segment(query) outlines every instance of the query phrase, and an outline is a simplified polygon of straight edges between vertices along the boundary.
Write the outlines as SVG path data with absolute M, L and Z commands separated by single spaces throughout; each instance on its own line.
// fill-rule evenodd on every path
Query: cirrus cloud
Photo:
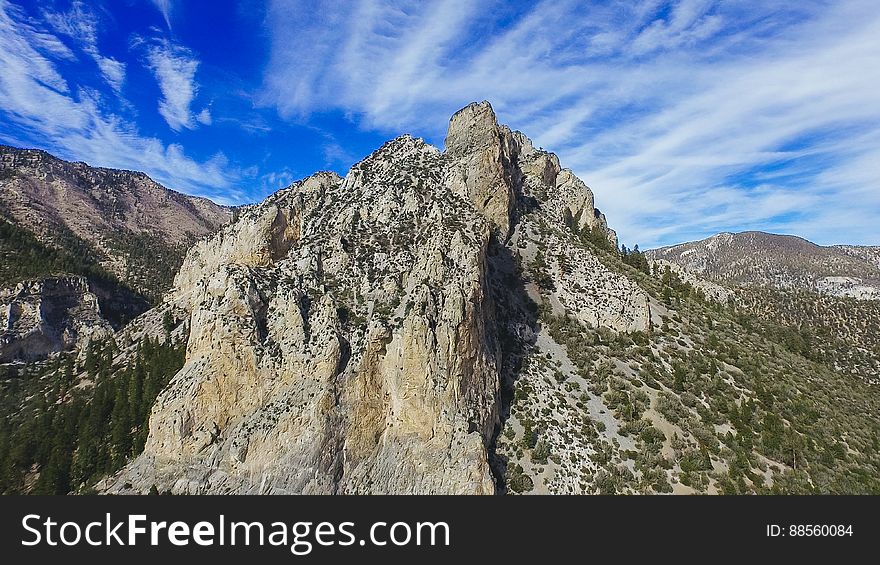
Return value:
M 142 135 L 133 122 L 108 110 L 107 102 L 98 90 L 81 85 L 70 86 L 59 71 L 57 62 L 75 59 L 76 55 L 53 33 L 6 0 L 0 0 L 0 117 L 5 123 L 15 124 L 17 134 L 4 127 L 0 132 L 0 141 L 21 146 L 34 146 L 34 142 L 62 158 L 85 161 L 100 166 L 141 170 L 167 186 L 193 194 L 212 197 L 221 202 L 240 201 L 244 196 L 232 186 L 240 176 L 221 152 L 206 160 L 198 161 L 187 155 L 181 145 Z
M 592 2 L 561 0 L 519 5 L 497 1 L 478 3 L 447 0 L 426 3 L 360 0 L 343 8 L 333 2 L 272 1 L 267 17 L 272 46 L 261 99 L 289 120 L 302 121 L 315 113 L 340 110 L 362 127 L 387 132 L 414 131 L 440 144 L 446 119 L 457 108 L 473 100 L 490 99 L 501 120 L 527 133 L 540 145 L 554 151 L 595 189 L 597 200 L 625 241 L 651 247 L 728 230 L 757 229 L 798 233 L 820 242 L 879 243 L 878 197 L 865 197 L 880 181 L 879 107 L 875 97 L 880 88 L 880 16 L 873 1 L 755 2 L 703 0 Z
M 163 38 L 147 48 L 147 64 L 157 80 L 162 96 L 159 102 L 159 112 L 172 130 L 179 131 L 184 128 L 193 129 L 199 124 L 211 125 L 211 113 L 207 107 L 196 113 L 191 108 L 199 90 L 195 77 L 199 64 L 192 51 Z

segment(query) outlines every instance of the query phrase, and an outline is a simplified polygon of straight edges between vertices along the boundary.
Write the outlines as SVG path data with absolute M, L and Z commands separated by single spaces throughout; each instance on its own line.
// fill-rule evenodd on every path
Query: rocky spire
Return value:
M 456 161 L 448 182 L 455 192 L 469 199 L 480 212 L 506 237 L 510 232 L 516 201 L 515 183 L 520 179 L 515 167 L 517 148 L 509 132 L 498 125 L 491 103 L 485 101 L 478 103 L 473 103 L 455 113 L 451 118 L 445 142 L 445 153 Z
M 530 139 L 523 134 L 498 123 L 490 102 L 472 103 L 455 113 L 450 120 L 445 143 L 445 153 L 452 161 L 445 181 L 454 192 L 470 200 L 478 211 L 488 220 L 504 239 L 511 235 L 525 184 L 532 184 L 543 196 L 556 198 L 561 206 L 562 219 L 574 229 L 580 231 L 597 227 L 606 233 L 611 245 L 617 246 L 617 236 L 608 226 L 603 215 L 594 207 L 594 197 L 590 188 L 569 169 L 561 169 L 557 155 L 534 148 Z

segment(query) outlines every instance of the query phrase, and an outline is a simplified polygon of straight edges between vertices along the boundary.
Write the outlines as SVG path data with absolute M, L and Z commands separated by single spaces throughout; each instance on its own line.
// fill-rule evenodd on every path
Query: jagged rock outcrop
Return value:
M 512 164 L 520 148 L 508 130 L 498 125 L 493 109 L 487 101 L 477 104 L 472 104 L 458 111 L 451 119 L 445 142 L 446 152 L 454 161 L 447 182 L 454 192 L 470 200 L 483 215 L 506 236 L 509 232 L 515 207 L 517 185 L 520 181 Z
M 440 185 L 444 156 L 418 139 L 399 138 L 354 168 L 344 181 L 330 174 L 318 174 L 276 195 L 188 254 L 169 301 L 182 303 L 191 314 L 187 364 L 155 405 L 145 453 L 129 467 L 124 480 L 140 486 L 152 484 L 182 492 L 441 492 L 492 493 L 494 489 L 484 450 L 496 422 L 497 354 L 485 292 L 489 224 L 459 197 Z
M 561 169 L 557 177 L 556 184 L 556 197 L 563 205 L 564 220 L 570 225 L 580 231 L 598 228 L 607 233 L 608 240 L 613 247 L 617 248 L 618 244 L 616 233 L 609 229 L 606 218 L 594 205 L 592 192 L 570 169 Z
M 602 294 L 608 288 L 594 281 L 615 276 L 593 256 L 575 254 L 570 238 L 578 238 L 561 216 L 563 198 L 586 223 L 598 221 L 589 189 L 566 174 L 571 186 L 559 187 L 560 166 L 555 155 L 535 150 L 526 137 L 497 124 L 488 102 L 467 107 L 452 118 L 445 153 L 409 135 L 395 139 L 353 167 L 344 179 L 322 172 L 277 193 L 259 205 L 243 209 L 238 220 L 190 249 L 164 305 L 187 312 L 190 331 L 186 363 L 154 405 L 145 452 L 100 488 L 110 492 L 146 492 L 152 486 L 187 493 L 494 493 L 495 487 L 487 452 L 499 422 L 499 394 L 503 357 L 499 341 L 498 305 L 490 288 L 492 266 L 510 253 L 500 246 L 520 226 L 557 225 L 559 249 L 579 265 L 576 275 L 557 273 L 562 290 L 572 278 Z M 608 302 L 575 308 L 578 315 L 620 331 L 643 329 L 650 323 L 646 296 L 632 285 L 607 294 Z M 517 223 L 518 218 L 537 214 L 540 199 L 546 208 L 537 219 Z
M 535 267 L 548 277 L 550 300 L 555 312 L 568 314 L 593 327 L 604 327 L 622 332 L 649 330 L 651 317 L 647 294 L 628 278 L 608 268 L 590 251 L 585 249 L 579 235 L 594 229 L 602 233 L 614 250 L 618 245 L 616 233 L 608 228 L 604 214 L 594 207 L 594 194 L 571 170 L 562 168 L 556 155 L 535 148 L 521 132 L 511 132 L 503 127 L 517 149 L 514 165 L 518 175 L 522 203 L 517 209 L 529 208 L 525 202 L 533 202 L 532 209 L 521 217 L 512 234 L 510 244 L 522 262 Z
M 31 361 L 43 358 L 51 353 L 69 349 L 78 343 L 82 346 L 90 337 L 105 337 L 113 332 L 111 325 L 102 318 L 97 296 L 90 290 L 88 281 L 83 277 L 67 276 L 24 281 L 11 288 L 0 289 L 0 319 L 3 325 L 0 335 L 0 362 L 21 361 Z

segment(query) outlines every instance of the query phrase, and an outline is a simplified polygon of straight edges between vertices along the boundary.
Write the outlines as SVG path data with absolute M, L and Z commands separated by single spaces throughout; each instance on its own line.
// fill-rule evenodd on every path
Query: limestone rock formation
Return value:
M 25 281 L 11 288 L 0 289 L 0 318 L 4 326 L 0 329 L 0 362 L 21 361 L 31 361 L 42 358 L 50 353 L 70 349 L 76 344 L 84 344 L 88 338 L 95 336 L 104 337 L 113 333 L 112 326 L 102 318 L 97 296 L 90 290 L 88 282 L 84 277 L 68 276 Z
M 459 111 L 452 117 L 445 142 L 447 154 L 455 160 L 447 182 L 457 194 L 469 199 L 482 214 L 506 236 L 509 232 L 516 199 L 516 191 L 518 182 L 513 165 L 519 146 L 508 130 L 498 125 L 491 105 L 487 101 L 477 104 L 472 104 Z
M 545 246 L 575 268 L 553 270 L 560 302 L 588 323 L 621 331 L 645 329 L 651 323 L 647 297 L 573 242 L 579 237 L 565 221 L 575 218 L 589 226 L 601 221 L 588 188 L 561 167 L 555 155 L 536 150 L 524 135 L 497 124 L 490 104 L 470 104 L 451 119 L 445 153 L 409 135 L 396 138 L 353 167 L 344 178 L 320 172 L 242 211 L 237 221 L 191 248 L 162 307 L 188 312 L 189 335 L 186 364 L 155 403 L 145 451 L 101 488 L 109 492 L 146 492 L 151 486 L 180 493 L 494 493 L 496 488 L 487 455 L 499 424 L 499 393 L 506 357 L 499 341 L 500 311 L 510 306 L 498 299 L 498 271 L 512 266 L 516 243 L 552 224 Z M 584 300 L 574 293 L 584 287 L 602 300 Z

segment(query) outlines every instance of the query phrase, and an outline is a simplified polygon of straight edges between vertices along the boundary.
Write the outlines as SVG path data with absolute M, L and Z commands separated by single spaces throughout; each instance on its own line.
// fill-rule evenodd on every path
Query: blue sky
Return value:
M 501 120 L 553 152 L 593 188 L 598 204 L 626 244 L 648 247 L 704 237 L 717 232 L 756 229 L 801 235 L 819 243 L 880 244 L 880 11 L 875 0 L 801 1 L 712 0 L 579 2 L 438 1 L 194 0 L 0 0 L 0 143 L 46 149 L 64 158 L 101 166 L 141 170 L 171 188 L 228 203 L 252 202 L 317 170 L 344 171 L 388 139 L 408 132 L 441 147 L 449 115 L 470 101 L 489 99 Z

